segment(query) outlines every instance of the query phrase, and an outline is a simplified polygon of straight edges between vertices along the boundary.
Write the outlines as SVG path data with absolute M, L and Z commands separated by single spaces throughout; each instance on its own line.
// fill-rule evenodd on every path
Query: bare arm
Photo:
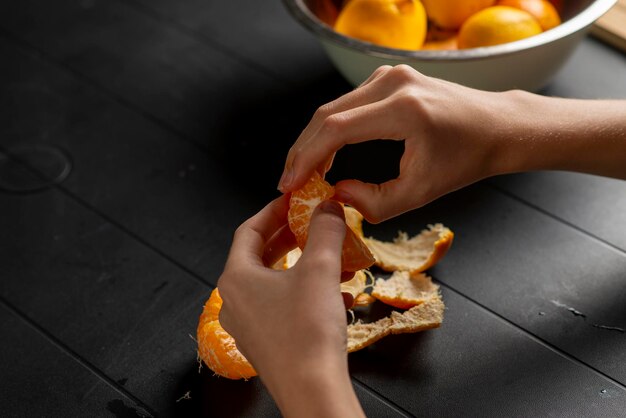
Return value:
M 502 137 L 502 146 L 497 154 L 502 160 L 503 165 L 499 168 L 502 173 L 536 170 L 561 170 L 581 172 L 622 179 L 626 179 L 626 100 L 586 100 L 551 98 L 518 91 L 509 93 L 518 116 L 502 126 L 496 134 Z
M 405 151 L 401 160 L 399 177 L 379 185 L 369 184 L 354 180 L 343 180 L 336 185 L 337 198 L 358 208 L 370 222 L 379 222 L 425 204 L 445 194 L 487 177 L 499 174 L 541 169 L 569 170 L 626 179 L 626 101 L 581 100 L 550 98 L 519 91 L 497 93 L 480 91 L 424 76 L 409 67 L 403 65 L 395 67 L 381 67 L 359 88 L 320 108 L 290 150 L 279 185 L 280 191 L 289 192 L 301 186 L 316 167 L 320 172 L 330 169 L 334 153 L 345 145 L 376 139 L 405 140 Z
M 340 289 L 341 251 L 345 230 L 342 207 L 336 202 L 325 201 L 314 213 L 307 246 L 297 264 L 289 270 L 273 270 L 267 266 L 296 245 L 293 236 L 285 232 L 288 206 L 288 196 L 283 196 L 271 203 L 237 230 L 226 266 L 218 284 L 224 303 L 220 315 L 221 324 L 235 339 L 240 350 L 252 364 L 276 402 L 283 415 L 289 417 L 360 417 L 364 415 L 353 388 L 348 372 L 346 344 L 347 340 L 346 313 Z

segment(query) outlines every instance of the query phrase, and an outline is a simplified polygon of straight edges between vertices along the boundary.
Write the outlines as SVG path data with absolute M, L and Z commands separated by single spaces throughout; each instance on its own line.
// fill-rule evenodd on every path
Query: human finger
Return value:
M 284 224 L 265 245 L 263 257 L 263 262 L 265 266 L 270 267 L 280 260 L 284 255 L 297 246 L 297 240 L 287 224 Z
M 265 245 L 272 237 L 275 233 L 285 225 L 289 206 L 289 195 L 282 195 L 265 206 L 262 210 L 239 226 L 235 233 L 232 244 L 228 262 L 233 259 L 253 261 L 262 264 L 262 258 L 264 253 Z
M 321 165 L 317 170 L 323 178 L 325 174 L 331 169 L 336 153 L 334 153 Z
M 372 73 L 366 80 L 359 85 L 359 88 L 364 86 L 370 83 L 384 75 L 387 71 L 391 70 L 393 67 L 389 65 L 384 65 L 379 67 L 375 70 Z
M 299 267 L 304 269 L 314 268 L 324 277 L 333 277 L 337 284 L 339 284 L 341 269 L 341 261 L 342 247 L 346 232 L 345 216 L 342 206 L 336 201 L 327 200 L 320 203 L 313 213 L 309 227 L 307 242 L 302 255 L 298 263 Z
M 357 180 L 345 180 L 338 182 L 335 186 L 335 193 L 334 198 L 344 203 L 350 204 L 362 214 L 369 223 L 378 223 L 395 216 L 413 209 L 415 205 L 417 192 L 408 177 L 402 177 L 401 173 L 401 177 L 379 184 L 367 183 Z
M 332 115 L 327 117 L 313 139 L 304 143 L 293 150 L 291 165 L 291 179 L 290 188 L 296 188 L 304 184 L 314 170 L 331 155 L 347 144 L 353 144 L 378 139 L 403 140 L 402 125 L 392 100 L 386 99 L 380 101 Z
M 318 141 L 317 133 L 322 128 L 329 118 L 341 113 L 383 100 L 391 94 L 391 87 L 386 83 L 374 82 L 382 77 L 379 76 L 366 85 L 358 88 L 342 96 L 335 100 L 320 107 L 315 113 L 307 126 L 290 149 L 287 156 L 284 169 L 278 187 L 280 191 L 287 192 L 292 191 L 300 187 L 303 183 L 302 179 L 292 177 L 292 167 L 296 156 L 300 152 L 301 148 L 306 147 L 308 142 L 313 140 Z M 334 152 L 329 150 L 328 153 L 313 164 L 313 168 L 319 166 L 331 156 Z

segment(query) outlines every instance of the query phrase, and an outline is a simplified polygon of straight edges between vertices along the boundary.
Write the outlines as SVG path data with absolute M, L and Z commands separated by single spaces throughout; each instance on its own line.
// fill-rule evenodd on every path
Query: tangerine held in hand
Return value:
M 299 247 L 304 249 L 308 235 L 308 229 L 312 214 L 315 209 L 322 201 L 330 199 L 334 194 L 334 187 L 322 179 L 318 172 L 314 172 L 312 176 L 302 188 L 293 192 L 290 198 L 290 207 L 288 213 L 288 223 L 291 230 L 295 236 Z M 352 229 L 346 226 L 346 234 L 342 249 L 342 271 L 353 272 L 370 267 L 374 262 L 374 258 L 365 244 L 355 233 Z
M 256 376 L 257 374 L 253 367 L 239 351 L 236 346 L 235 341 L 223 328 L 219 322 L 219 315 L 222 305 L 222 300 L 216 287 L 211 294 L 209 299 L 206 303 L 199 319 L 197 330 L 198 354 L 202 361 L 216 374 L 231 379 L 247 379 Z

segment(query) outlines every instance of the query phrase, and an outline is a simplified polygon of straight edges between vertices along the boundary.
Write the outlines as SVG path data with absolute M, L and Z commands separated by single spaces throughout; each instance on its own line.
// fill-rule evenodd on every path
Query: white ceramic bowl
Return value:
M 557 27 L 535 36 L 511 43 L 488 47 L 449 51 L 408 51 L 382 47 L 338 34 L 315 17 L 309 7 L 313 0 L 283 0 L 287 8 L 298 22 L 316 35 L 331 60 L 339 71 L 352 85 L 357 86 L 381 65 L 408 64 L 424 74 L 480 89 L 496 91 L 515 89 L 535 91 L 545 86 L 563 65 L 587 32 L 592 23 L 610 9 L 618 0 L 564 0 L 563 23 Z

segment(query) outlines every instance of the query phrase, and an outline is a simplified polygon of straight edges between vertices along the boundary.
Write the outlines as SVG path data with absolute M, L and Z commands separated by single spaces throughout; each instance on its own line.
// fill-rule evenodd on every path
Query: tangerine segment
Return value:
M 319 173 L 315 172 L 312 176 L 302 188 L 293 192 L 290 199 L 290 207 L 288 213 L 288 223 L 291 230 L 295 236 L 299 247 L 303 250 L 307 241 L 309 224 L 312 214 L 315 209 L 322 201 L 330 199 L 334 194 L 334 187 L 322 179 Z M 374 258 L 370 251 L 367 247 L 351 228 L 346 225 L 346 234 L 342 249 L 342 271 L 353 272 L 370 267 L 374 262 Z
M 236 346 L 235 341 L 222 327 L 218 320 L 219 314 L 222 304 L 222 300 L 216 287 L 212 293 L 204 308 L 199 320 L 197 331 L 198 353 L 203 362 L 215 373 L 221 376 L 231 379 L 247 379 L 257 375 L 253 367 L 239 351 Z
M 365 237 L 364 236 L 362 223 L 364 218 L 362 214 L 357 210 L 349 206 L 344 206 L 344 210 L 346 222 L 346 224 L 361 238 Z
M 303 250 L 308 236 L 308 228 L 311 217 L 314 210 L 322 201 L 330 199 L 334 194 L 334 188 L 328 183 L 322 179 L 318 172 L 314 171 L 313 175 L 302 188 L 292 193 L 289 204 L 288 219 L 288 223 L 291 230 L 295 236 L 298 246 Z
M 219 320 L 219 313 L 221 309 L 223 303 L 217 287 L 212 292 L 209 298 L 205 304 L 204 308 L 199 321 L 209 323 L 207 322 L 215 321 Z

